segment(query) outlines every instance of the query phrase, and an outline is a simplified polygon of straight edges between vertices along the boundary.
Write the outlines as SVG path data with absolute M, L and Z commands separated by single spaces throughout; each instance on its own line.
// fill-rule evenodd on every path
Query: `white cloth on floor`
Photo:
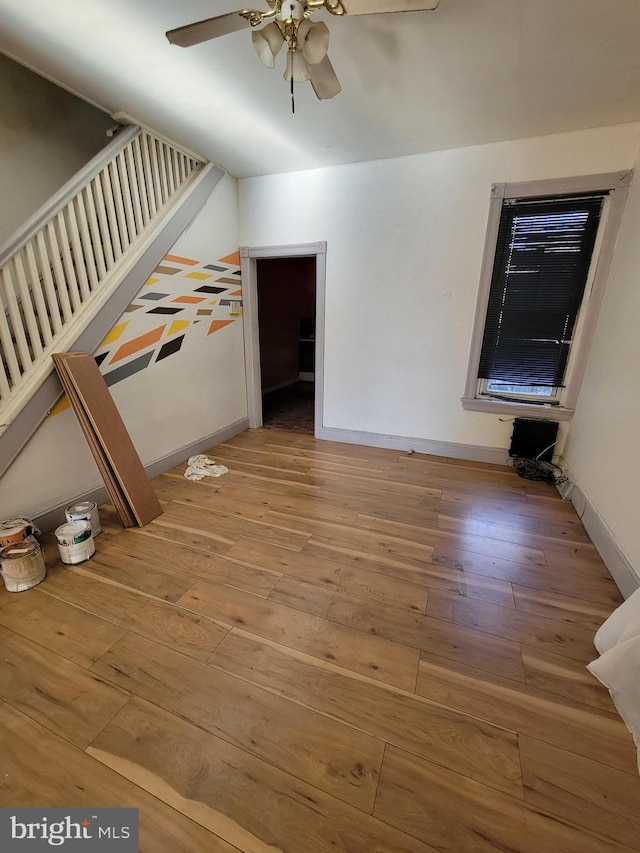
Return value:
M 623 720 L 631 732 L 638 750 L 638 768 L 640 773 L 640 589 L 638 589 L 621 605 L 616 609 L 596 633 L 594 644 L 601 654 L 600 658 L 589 664 L 588 668 L 609 690 L 615 705 Z
M 640 637 L 640 587 L 614 611 L 603 624 L 595 635 L 594 643 L 598 651 L 602 654 L 617 644 L 636 637 Z
M 187 467 L 183 477 L 188 479 L 197 481 L 202 479 L 207 476 L 214 477 L 219 477 L 229 472 L 227 468 L 223 465 L 216 464 L 215 461 L 203 454 L 199 454 L 189 458 L 187 462 Z

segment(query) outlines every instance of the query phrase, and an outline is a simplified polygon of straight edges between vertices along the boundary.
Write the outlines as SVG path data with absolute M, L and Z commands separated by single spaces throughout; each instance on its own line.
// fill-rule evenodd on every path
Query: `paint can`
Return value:
M 29 519 L 21 518 L 12 518 L 0 522 L 0 550 L 11 545 L 20 543 L 32 535 L 35 529 L 33 524 Z
M 22 541 L 3 548 L 0 552 L 0 568 L 6 589 L 10 592 L 19 592 L 32 588 L 41 582 L 46 577 L 46 571 L 43 553 L 39 544 L 32 536 Z
M 81 563 L 89 559 L 95 552 L 95 546 L 89 521 L 72 521 L 60 526 L 55 530 L 55 534 L 60 554 L 60 559 L 64 564 L 71 565 Z
M 83 501 L 66 508 L 65 513 L 68 522 L 81 521 L 87 521 L 90 523 L 92 534 L 94 538 L 102 532 L 97 504 L 91 501 Z

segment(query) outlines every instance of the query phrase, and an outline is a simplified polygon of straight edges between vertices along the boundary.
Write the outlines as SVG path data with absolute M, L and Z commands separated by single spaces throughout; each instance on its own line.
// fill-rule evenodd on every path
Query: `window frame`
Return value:
M 555 386 L 544 386 L 552 388 L 552 393 L 549 395 L 537 395 L 514 392 L 518 398 L 518 402 L 539 404 L 548 403 L 558 406 L 563 388 Z M 478 378 L 477 382 L 478 386 L 477 395 L 478 399 L 482 399 L 491 398 L 508 402 L 509 398 L 513 398 L 513 393 L 497 391 L 490 391 L 488 386 L 492 380 Z
M 485 243 L 464 395 L 462 399 L 463 409 L 467 410 L 564 421 L 572 418 L 587 362 L 587 358 L 612 260 L 614 246 L 634 170 L 623 170 L 612 173 L 517 183 L 498 183 L 492 185 Z M 479 395 L 482 381 L 478 377 L 478 372 L 496 250 L 499 224 L 504 200 L 549 197 L 608 190 L 602 220 L 596 240 L 586 288 L 578 315 L 578 322 L 568 361 L 566 387 L 561 389 L 556 402 L 537 401 L 524 399 L 513 402 Z

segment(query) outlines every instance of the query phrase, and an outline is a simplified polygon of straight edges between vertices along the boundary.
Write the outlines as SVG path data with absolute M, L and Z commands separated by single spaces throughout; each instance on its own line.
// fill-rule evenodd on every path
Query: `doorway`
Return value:
M 315 337 L 315 257 L 263 258 L 256 260 L 256 272 L 263 427 L 314 435 Z
M 243 287 L 243 303 L 248 404 L 250 428 L 269 426 L 317 435 L 322 428 L 325 265 L 326 243 L 255 248 L 243 247 L 240 252 Z

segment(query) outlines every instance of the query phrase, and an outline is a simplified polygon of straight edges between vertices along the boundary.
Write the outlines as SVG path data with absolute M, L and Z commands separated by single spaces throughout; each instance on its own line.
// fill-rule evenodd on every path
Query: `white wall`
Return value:
M 564 455 L 580 488 L 637 576 L 636 585 L 640 585 L 640 534 L 639 530 L 640 486 L 640 453 L 638 449 L 638 435 L 640 431 L 640 381 L 638 375 L 640 363 L 640 163 L 639 157 L 619 234 L 612 267 L 578 404 L 566 445 Z
M 245 418 L 247 414 L 242 323 L 238 320 L 211 335 L 207 335 L 208 321 L 190 326 L 180 351 L 113 385 L 111 392 L 145 466 L 158 461 Z M 102 485 L 100 477 L 71 409 L 47 418 L 2 479 L 0 491 L 0 518 L 24 515 L 34 518 Z M 203 210 L 171 249 L 172 254 L 213 264 L 237 249 L 237 187 L 234 179 L 225 176 L 218 185 Z M 135 312 L 122 318 L 137 317 Z
M 0 185 L 2 189 L 0 208 L 0 244 L 4 243 L 42 204 L 109 142 L 105 131 L 116 123 L 107 115 L 0 54 Z
M 479 278 L 491 184 L 613 171 L 633 167 L 638 152 L 640 124 L 619 126 L 326 169 L 240 180 L 240 245 L 261 246 L 327 241 L 324 427 L 497 448 L 508 448 L 512 426 L 491 414 L 463 411 L 461 406 Z

